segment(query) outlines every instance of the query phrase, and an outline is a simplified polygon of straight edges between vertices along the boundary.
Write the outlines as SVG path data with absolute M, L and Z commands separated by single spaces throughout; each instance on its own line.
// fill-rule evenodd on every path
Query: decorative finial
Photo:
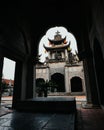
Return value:
M 60 32 L 57 30 L 56 35 L 59 35 Z

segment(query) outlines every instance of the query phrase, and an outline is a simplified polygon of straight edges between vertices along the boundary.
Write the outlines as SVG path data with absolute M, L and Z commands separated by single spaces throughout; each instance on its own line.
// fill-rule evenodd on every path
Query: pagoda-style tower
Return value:
M 44 45 L 44 47 L 48 53 L 48 57 L 47 58 L 48 62 L 68 62 L 68 51 L 70 46 L 70 42 L 69 45 L 66 40 L 66 37 L 62 38 L 62 36 L 61 36 L 59 31 L 57 31 L 56 34 L 57 35 L 55 35 L 53 40 L 49 39 L 48 38 L 49 42 L 49 46 L 48 47 Z

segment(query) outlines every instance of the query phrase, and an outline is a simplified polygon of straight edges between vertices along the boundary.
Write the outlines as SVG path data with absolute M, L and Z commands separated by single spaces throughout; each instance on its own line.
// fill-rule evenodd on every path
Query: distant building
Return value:
M 84 75 L 83 66 L 83 62 L 79 62 L 79 60 L 77 54 L 74 54 L 71 52 L 70 43 L 67 43 L 66 38 L 67 37 L 61 38 L 63 37 L 59 34 L 61 33 L 57 31 L 55 35 L 53 40 L 49 39 L 49 45 L 51 46 L 45 46 L 44 44 L 44 47 L 48 54 L 44 63 L 38 62 L 36 65 L 36 79 L 40 79 L 39 78 L 46 80 L 44 81 L 49 80 L 47 81 L 51 80 L 53 81 L 57 84 L 57 88 L 53 91 L 56 92 L 61 92 L 64 94 L 84 94 L 85 92 L 85 84 Z M 51 94 L 51 89 L 50 92 Z
M 14 80 L 8 79 L 2 79 L 2 82 L 4 82 L 8 85 L 13 87 L 14 85 Z
M 5 88 L 1 88 L 4 89 L 2 95 L 3 96 L 12 96 L 13 94 L 14 80 L 8 79 L 4 79 L 3 77 L 2 82 L 2 83 L 6 84 Z

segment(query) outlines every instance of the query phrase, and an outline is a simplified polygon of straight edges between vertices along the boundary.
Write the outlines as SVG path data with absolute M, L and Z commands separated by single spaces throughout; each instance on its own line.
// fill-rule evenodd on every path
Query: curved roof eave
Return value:
M 69 44 L 71 43 L 61 46 L 54 46 L 48 47 L 43 44 L 43 47 L 47 50 L 52 50 L 56 49 L 60 49 L 64 48 L 62 49 L 69 47 Z
M 54 40 L 48 39 L 49 41 L 50 42 L 55 44 L 64 42 L 65 39 L 66 41 L 66 35 L 64 38 L 59 40 L 56 40 L 52 39 Z

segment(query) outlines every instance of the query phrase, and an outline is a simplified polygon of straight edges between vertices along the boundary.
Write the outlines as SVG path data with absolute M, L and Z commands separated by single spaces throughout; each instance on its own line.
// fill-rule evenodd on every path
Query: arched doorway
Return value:
M 64 79 L 64 75 L 63 75 L 59 73 L 56 73 L 51 76 L 51 80 L 57 84 L 57 92 L 65 92 L 65 86 Z
M 82 92 L 83 91 L 82 86 L 82 81 L 80 77 L 73 77 L 71 80 L 71 92 Z
M 94 42 L 94 58 L 95 66 L 97 81 L 99 94 L 100 102 L 103 106 L 104 104 L 104 63 L 102 51 L 99 43 L 97 39 L 95 39 Z
M 43 86 L 45 82 L 46 81 L 42 78 L 37 78 L 36 81 L 36 96 L 41 97 L 43 96 L 43 88 L 44 90 Z

